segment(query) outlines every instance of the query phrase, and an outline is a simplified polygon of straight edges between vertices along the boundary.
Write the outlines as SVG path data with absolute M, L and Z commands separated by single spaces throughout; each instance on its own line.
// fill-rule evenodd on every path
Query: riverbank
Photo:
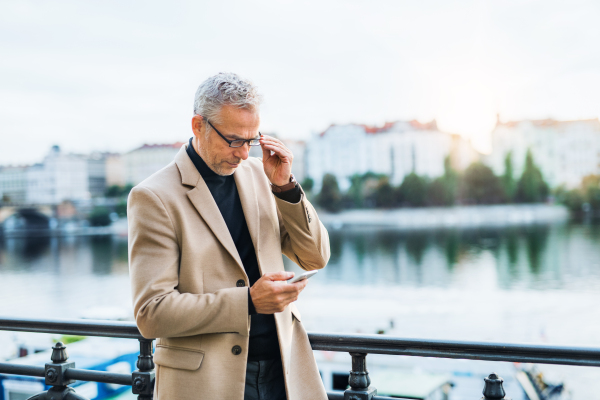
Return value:
M 50 229 L 25 229 L 3 230 L 0 224 L 0 237 L 11 238 L 44 237 L 59 237 L 82 236 L 114 236 L 127 237 L 127 218 L 121 218 L 107 226 L 98 227 L 84 226 L 80 226 L 76 224 L 70 224 Z
M 354 228 L 385 228 L 411 230 L 420 229 L 499 227 L 540 224 L 563 223 L 569 221 L 569 213 L 566 207 L 559 205 L 537 204 L 511 204 L 509 205 L 488 205 L 422 208 L 407 208 L 388 210 L 351 210 L 335 213 L 319 212 L 319 216 L 324 225 L 331 229 Z

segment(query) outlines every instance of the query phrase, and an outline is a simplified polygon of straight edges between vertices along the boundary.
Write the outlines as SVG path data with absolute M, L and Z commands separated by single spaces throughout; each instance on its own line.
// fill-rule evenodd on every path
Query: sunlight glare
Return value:
M 445 79 L 439 89 L 439 109 L 437 115 L 437 119 L 441 130 L 448 132 L 460 134 L 466 138 L 470 139 L 474 147 L 478 150 L 487 153 L 491 150 L 490 145 L 490 134 L 496 123 L 497 106 L 494 90 L 486 81 L 481 73 L 470 71 L 470 73 L 462 73 L 452 79 Z

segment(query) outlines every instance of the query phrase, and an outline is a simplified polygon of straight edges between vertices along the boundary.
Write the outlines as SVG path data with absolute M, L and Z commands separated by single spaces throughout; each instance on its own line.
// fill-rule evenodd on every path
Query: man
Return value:
M 154 360 L 157 365 L 155 395 L 158 400 L 226 399 L 239 400 L 318 400 L 327 398 L 300 316 L 293 303 L 307 284 L 306 280 L 291 284 L 284 282 L 294 274 L 284 271 L 282 253 L 306 270 L 322 269 L 330 258 L 328 233 L 291 173 L 293 155 L 279 140 L 259 133 L 259 97 L 256 87 L 234 74 L 221 73 L 208 79 L 200 85 L 196 94 L 192 122 L 193 137 L 179 152 L 173 162 L 138 185 L 131 191 L 128 202 L 130 269 L 135 317 L 141 333 L 147 338 L 157 338 Z M 261 145 L 263 160 L 247 157 L 251 145 Z

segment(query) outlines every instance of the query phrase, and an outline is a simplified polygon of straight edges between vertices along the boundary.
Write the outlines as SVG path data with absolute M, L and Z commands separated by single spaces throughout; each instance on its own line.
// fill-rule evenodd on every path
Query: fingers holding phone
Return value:
M 272 314 L 278 312 L 282 312 L 287 306 L 290 303 L 297 300 L 300 293 L 307 285 L 307 280 L 305 279 L 289 284 L 286 283 L 287 280 L 293 277 L 293 273 L 283 272 L 269 273 L 262 276 L 250 289 L 250 295 L 257 313 L 262 314 Z

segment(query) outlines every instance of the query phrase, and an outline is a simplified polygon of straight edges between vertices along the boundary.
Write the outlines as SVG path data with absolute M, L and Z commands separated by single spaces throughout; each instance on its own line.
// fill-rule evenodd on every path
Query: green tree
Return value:
M 302 187 L 305 192 L 311 192 L 314 187 L 314 181 L 312 178 L 308 177 L 304 179 L 301 184 Z
M 577 188 L 577 189 L 568 190 L 562 185 L 554 190 L 554 196 L 557 202 L 563 204 L 571 211 L 577 213 L 582 211 L 584 203 L 586 203 L 586 197 L 581 189 Z
M 407 175 L 406 175 L 402 183 L 398 189 L 398 197 L 403 203 L 413 207 L 420 207 L 425 205 L 427 194 L 427 180 L 413 172 Z
M 461 187 L 461 196 L 463 201 L 467 203 L 484 204 L 491 204 L 503 202 L 505 198 L 505 194 L 500 180 L 489 167 L 479 162 L 470 165 L 465 171 L 462 178 Z
M 342 198 L 336 177 L 331 174 L 325 174 L 323 178 L 321 191 L 318 197 L 317 202 L 319 205 L 328 211 L 333 212 L 337 212 L 341 210 Z
M 532 150 L 528 150 L 526 157 L 524 170 L 522 175 L 517 184 L 516 198 L 519 202 L 528 203 L 541 202 L 545 201 L 549 193 L 549 188 L 545 181 L 539 168 L 535 165 L 531 151 Z
M 514 200 L 516 189 L 516 183 L 513 174 L 512 152 L 509 152 L 506 156 L 504 161 L 505 169 L 504 174 L 501 179 L 507 199 L 510 203 L 510 201 Z
M 350 177 L 351 185 L 344 197 L 345 197 L 346 201 L 350 206 L 360 208 L 366 207 L 368 208 L 376 206 L 377 203 L 376 194 L 377 189 L 382 179 L 387 179 L 386 175 L 376 174 L 372 172 L 368 172 L 362 175 L 356 174 Z
M 444 173 L 443 177 L 450 183 L 454 184 L 456 186 L 458 182 L 458 173 L 452 168 L 450 155 L 449 157 L 449 155 L 445 157 L 444 162 Z
M 107 208 L 103 207 L 94 207 L 88 218 L 88 220 L 91 226 L 107 226 L 111 224 L 110 212 Z
M 388 178 L 385 177 L 380 179 L 374 193 L 375 201 L 377 207 L 385 208 L 389 208 L 394 206 L 396 202 L 395 190 L 391 185 Z
M 105 196 L 111 198 L 115 197 L 119 197 L 121 195 L 122 189 L 119 185 L 112 185 L 108 187 L 105 192 Z
M 133 187 L 133 185 L 129 184 L 122 186 L 116 185 L 112 185 L 107 188 L 105 192 L 105 196 L 111 198 L 122 197 L 126 197 L 129 193 Z
M 565 194 L 563 202 L 571 211 L 575 212 L 579 212 L 583 211 L 583 207 L 586 202 L 583 194 L 579 189 L 574 189 L 566 192 Z
M 133 185 L 131 184 L 127 184 L 122 187 L 122 196 L 127 197 L 132 189 L 133 189 Z
M 440 206 L 449 206 L 454 204 L 455 200 L 455 187 L 444 177 L 439 177 L 432 181 L 428 188 L 427 193 L 427 197 L 429 205 Z
M 354 174 L 350 179 L 351 184 L 345 196 L 346 200 L 351 206 L 360 208 L 364 205 L 363 182 L 363 177 L 358 174 Z
M 429 186 L 427 195 L 429 204 L 439 206 L 447 206 L 455 204 L 458 181 L 458 174 L 452 167 L 450 158 L 448 155 L 444 161 L 444 175 L 435 179 Z
M 600 175 L 596 175 L 592 174 L 584 177 L 581 183 L 581 190 L 584 197 L 584 201 L 588 203 L 591 208 L 595 211 L 600 211 Z
M 127 215 L 127 202 L 123 200 L 124 201 L 120 201 L 115 207 L 115 211 L 119 216 L 120 217 L 126 217 Z

